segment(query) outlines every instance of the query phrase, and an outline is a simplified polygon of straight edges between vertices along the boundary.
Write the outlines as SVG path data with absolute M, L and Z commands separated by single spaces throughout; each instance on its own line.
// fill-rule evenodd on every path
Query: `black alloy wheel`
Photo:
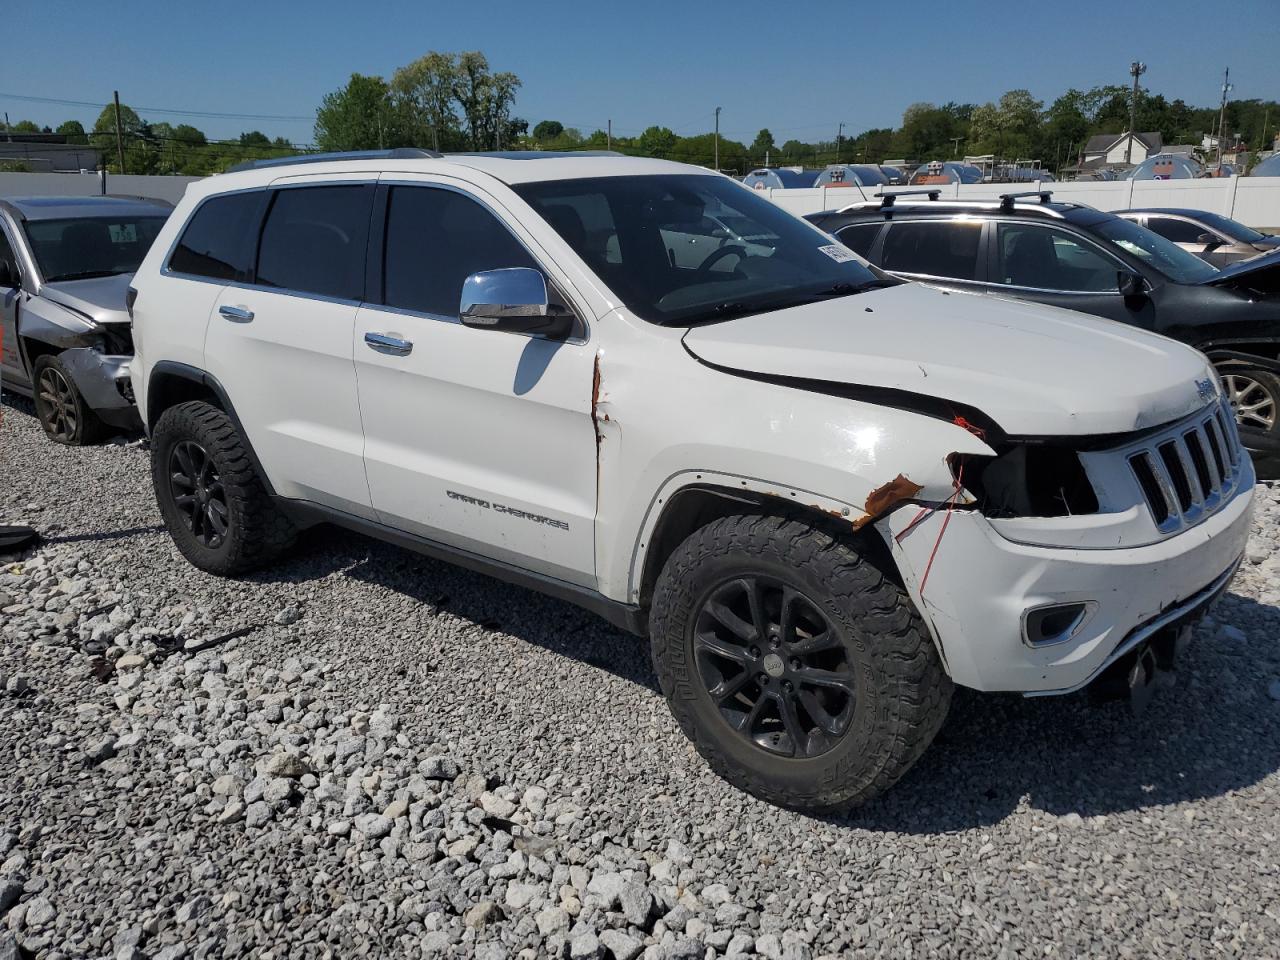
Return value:
M 795 588 L 765 576 L 739 576 L 710 590 L 697 610 L 693 644 L 699 678 L 725 721 L 738 735 L 771 754 L 800 759 L 817 757 L 833 748 L 848 730 L 854 714 L 856 682 L 854 667 L 838 634 L 817 604 Z
M 185 440 L 175 444 L 169 458 L 170 490 L 173 502 L 194 539 L 207 549 L 217 549 L 226 537 L 230 523 L 230 515 L 224 486 L 213 462 L 205 448 L 195 441 Z
M 79 418 L 77 398 L 73 387 L 59 368 L 52 364 L 43 367 L 37 379 L 37 397 L 43 409 L 46 430 L 51 437 L 63 443 L 75 443 L 78 436 Z

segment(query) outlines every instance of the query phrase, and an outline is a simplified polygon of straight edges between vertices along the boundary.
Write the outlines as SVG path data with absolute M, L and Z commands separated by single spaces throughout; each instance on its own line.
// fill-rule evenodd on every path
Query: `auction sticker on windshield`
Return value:
M 839 244 L 832 244 L 819 247 L 818 249 L 829 257 L 837 262 L 845 262 L 857 260 L 857 256 L 848 248 Z

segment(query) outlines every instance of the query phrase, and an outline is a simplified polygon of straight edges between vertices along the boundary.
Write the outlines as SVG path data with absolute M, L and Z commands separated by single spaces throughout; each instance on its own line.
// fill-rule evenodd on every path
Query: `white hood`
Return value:
M 943 292 L 916 282 L 694 328 L 683 339 L 692 354 L 716 366 L 746 372 L 907 391 L 977 408 L 1011 435 L 1092 435 L 1128 432 L 1172 421 L 1203 406 L 1216 386 L 1211 369 L 1198 351 L 1167 338 L 1076 312 L 993 296 Z

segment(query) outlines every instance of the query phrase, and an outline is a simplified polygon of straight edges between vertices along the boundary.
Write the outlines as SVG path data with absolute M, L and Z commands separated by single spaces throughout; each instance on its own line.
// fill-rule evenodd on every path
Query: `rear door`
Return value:
M 981 253 L 986 222 L 969 216 L 952 218 L 895 220 L 889 223 L 886 231 L 872 250 L 882 268 L 896 275 L 946 288 L 974 289 L 986 281 L 986 265 Z
M 251 282 L 227 285 L 219 294 L 206 334 L 206 366 L 225 388 L 276 493 L 367 517 L 372 514 L 363 461 L 363 438 L 352 353 L 356 310 L 364 295 L 367 239 L 375 185 L 368 176 L 287 178 L 271 184 Z
M 990 289 L 995 292 L 1144 326 L 1150 326 L 1149 311 L 1138 311 L 1119 292 L 1118 272 L 1131 269 L 1093 242 L 1069 231 L 1047 224 L 1000 220 L 992 223 L 993 231 L 990 254 Z

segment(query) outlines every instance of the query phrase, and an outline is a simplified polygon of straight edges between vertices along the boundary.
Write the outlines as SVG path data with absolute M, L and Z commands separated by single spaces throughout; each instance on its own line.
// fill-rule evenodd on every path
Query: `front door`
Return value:
M 0 279 L 0 353 L 0 382 L 6 384 L 28 386 L 29 382 L 22 362 L 17 334 L 17 317 L 21 295 L 20 284 L 20 272 L 14 248 L 9 238 L 5 224 L 0 221 L 0 264 L 4 265 L 2 273 L 9 279 Z
M 581 585 L 593 585 L 596 490 L 596 438 L 591 416 L 594 356 L 584 323 L 579 335 L 567 342 L 468 328 L 459 323 L 459 301 L 464 278 L 477 271 L 514 267 L 542 268 L 551 289 L 555 284 L 493 200 L 424 180 L 387 184 L 384 256 L 376 291 L 357 313 L 356 366 L 365 436 L 365 463 L 372 502 L 382 522 L 455 547 Z

